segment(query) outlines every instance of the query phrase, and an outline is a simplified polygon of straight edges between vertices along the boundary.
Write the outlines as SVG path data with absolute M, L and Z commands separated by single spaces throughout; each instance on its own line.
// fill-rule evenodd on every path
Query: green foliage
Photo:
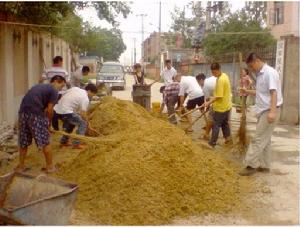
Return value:
M 105 20 L 110 23 L 115 27 L 119 25 L 115 18 L 120 14 L 121 14 L 125 19 L 130 12 L 129 4 L 127 2 L 109 1 L 102 1 L 100 2 L 0 2 L 0 12 L 13 17 L 18 21 L 35 24 L 46 25 L 51 25 L 55 27 L 51 27 L 41 28 L 63 39 L 68 42 L 74 51 L 87 52 L 88 54 L 101 56 L 105 59 L 113 60 L 117 60 L 126 47 L 122 39 L 121 31 L 115 28 L 110 30 L 90 26 L 89 23 L 83 23 L 82 19 L 75 14 L 75 9 L 81 10 L 87 7 L 94 7 L 97 11 L 98 17 Z
M 95 27 L 93 27 L 87 26 L 83 37 L 82 38 L 83 45 L 82 45 L 81 49 L 83 52 L 87 52 L 88 55 L 94 55 L 101 56 L 103 57 L 105 61 L 111 60 L 115 61 L 118 60 L 119 56 L 125 51 L 126 47 L 124 43 L 122 38 L 121 31 L 117 29 L 109 29 L 111 30 Z
M 96 2 L 92 2 L 92 6 L 97 10 L 98 16 L 100 19 L 104 19 L 116 27 L 119 23 L 114 19 L 118 16 L 116 15 L 122 14 L 123 18 L 127 18 L 127 16 L 130 12 L 131 14 L 130 8 L 127 2 L 117 1 L 100 1 Z
M 73 12 L 75 6 L 66 2 L 0 2 L 0 12 L 6 13 L 11 15 L 21 21 L 29 23 L 38 24 L 55 25 L 63 21 L 63 20 L 68 14 Z
M 272 35 L 268 33 L 268 29 L 262 28 L 259 21 L 254 20 L 253 21 L 245 11 L 240 11 L 233 14 L 229 17 L 223 22 L 216 26 L 216 32 L 220 34 L 214 34 L 212 33 L 207 35 L 203 41 L 204 50 L 206 55 L 214 55 L 235 52 L 240 51 L 238 52 L 246 53 L 254 49 L 267 47 L 275 44 L 275 40 Z M 247 32 L 249 33 L 243 34 L 221 34 L 223 32 Z M 254 34 L 248 32 L 265 32 L 266 33 L 258 33 Z

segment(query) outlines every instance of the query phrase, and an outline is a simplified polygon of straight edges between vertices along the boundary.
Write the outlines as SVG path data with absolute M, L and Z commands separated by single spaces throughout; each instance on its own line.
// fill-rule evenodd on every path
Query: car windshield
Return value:
M 123 72 L 122 67 L 123 66 L 117 65 L 103 65 L 103 66 L 100 71 L 102 73 L 121 73 Z

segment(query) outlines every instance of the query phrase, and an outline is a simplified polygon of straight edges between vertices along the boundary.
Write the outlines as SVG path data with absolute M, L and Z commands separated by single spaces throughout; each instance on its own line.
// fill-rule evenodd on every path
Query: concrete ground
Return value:
M 174 221 L 174 225 L 197 225 L 202 224 L 233 225 L 299 225 L 299 132 L 299 126 L 289 125 L 279 123 L 274 132 L 272 138 L 272 168 L 270 173 L 266 174 L 258 173 L 252 176 L 258 182 L 261 187 L 258 191 L 249 196 L 249 202 L 250 206 L 247 207 L 238 214 L 231 214 L 219 216 L 217 215 L 208 215 L 201 217 L 192 217 L 188 219 Z M 131 95 L 132 85 L 134 81 L 132 75 L 127 75 L 127 88 L 123 91 L 113 91 L 113 96 L 126 100 L 132 100 Z M 253 112 L 253 108 L 249 107 L 247 113 L 247 135 L 251 138 L 255 130 L 256 124 L 256 119 Z M 205 124 L 204 120 L 200 119 L 193 127 L 194 131 L 190 136 L 199 144 L 207 142 L 199 139 L 202 129 Z M 233 108 L 231 119 L 232 134 L 236 135 L 238 129 L 240 124 L 240 114 L 236 113 L 235 108 Z M 151 89 L 151 102 L 160 102 L 162 98 L 159 89 L 162 83 L 155 83 Z M 243 157 L 232 149 L 231 152 L 224 152 L 224 156 L 241 164 L 242 169 Z M 221 148 L 223 142 L 221 138 L 217 150 Z M 150 83 L 153 81 L 146 79 L 146 83 Z M 196 113 L 193 116 L 194 119 L 200 113 Z M 178 127 L 185 127 L 184 123 Z M 236 143 L 237 138 L 234 138 Z

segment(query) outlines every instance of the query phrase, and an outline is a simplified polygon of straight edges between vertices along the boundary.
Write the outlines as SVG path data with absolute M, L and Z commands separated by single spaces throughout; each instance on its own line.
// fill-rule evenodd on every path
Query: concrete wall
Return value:
M 0 24 L 0 107 L 0 124 L 8 124 L 13 125 L 16 121 L 20 103 L 23 97 L 30 87 L 37 84 L 44 68 L 44 61 L 47 68 L 52 65 L 52 58 L 56 55 L 61 55 L 64 59 L 64 66 L 70 73 L 70 52 L 68 44 L 59 39 L 51 37 L 49 33 L 43 33 L 35 31 L 27 27 Z
M 284 37 L 285 43 L 285 58 L 284 62 L 283 83 L 283 105 L 281 115 L 281 121 L 288 123 L 295 124 L 299 123 L 299 37 L 295 37 L 289 36 L 291 37 Z

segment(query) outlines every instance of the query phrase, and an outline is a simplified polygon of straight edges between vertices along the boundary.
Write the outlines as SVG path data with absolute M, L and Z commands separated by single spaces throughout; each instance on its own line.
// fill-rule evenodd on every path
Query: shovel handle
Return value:
M 204 111 L 203 111 L 201 115 L 194 120 L 189 126 L 188 128 L 192 127 L 196 122 L 206 114 L 207 111 L 208 113 L 208 109 Z

